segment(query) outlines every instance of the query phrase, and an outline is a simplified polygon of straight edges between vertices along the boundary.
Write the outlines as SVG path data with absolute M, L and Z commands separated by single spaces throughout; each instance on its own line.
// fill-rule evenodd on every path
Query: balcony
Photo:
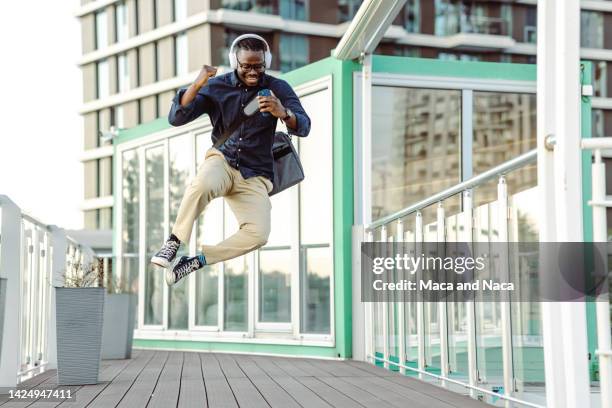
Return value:
M 483 51 L 489 50 L 492 51 L 500 50 L 514 46 L 517 42 L 510 36 L 510 22 L 502 18 L 481 16 L 467 15 L 455 13 L 437 15 L 436 20 L 436 35 L 445 36 L 448 43 L 448 47 L 460 50 Z
M 169 351 L 135 350 L 131 360 L 106 360 L 101 363 L 99 384 L 60 388 L 71 393 L 72 399 L 65 402 L 69 404 L 75 403 L 79 406 L 126 407 L 166 407 L 207 406 L 211 408 L 220 407 L 359 407 L 426 406 L 434 408 L 471 407 L 475 408 L 488 406 L 482 403 L 406 376 L 361 362 L 351 361 L 330 361 L 295 358 L 287 358 Z M 28 390 L 57 388 L 55 370 L 49 370 L 21 384 L 19 388 Z M 39 399 L 32 406 L 49 403 Z M 0 400 L 0 405 L 7 401 L 5 397 Z

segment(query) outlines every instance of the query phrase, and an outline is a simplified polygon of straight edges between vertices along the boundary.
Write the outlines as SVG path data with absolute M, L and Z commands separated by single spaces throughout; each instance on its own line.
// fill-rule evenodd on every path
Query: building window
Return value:
M 113 286 L 123 292 L 134 293 L 138 293 L 138 277 L 140 238 L 139 240 L 140 220 L 140 156 L 137 149 L 133 149 L 124 152 L 122 156 L 122 172 L 124 176 L 122 179 L 121 194 L 122 206 L 122 232 L 121 236 L 122 254 L 122 259 L 121 274 L 116 276 L 117 271 L 113 271 L 114 279 Z
M 594 93 L 594 97 L 607 97 L 607 61 L 592 61 L 592 74 Z
M 507 15 L 502 13 L 502 17 L 491 17 L 487 16 L 487 9 L 485 5 L 481 3 L 475 3 L 458 0 L 435 0 L 435 35 L 453 35 L 459 33 L 472 33 L 494 35 L 509 35 L 509 30 L 510 22 Z
M 187 16 L 187 0 L 174 0 L 173 5 L 174 20 L 179 21 L 183 20 L 188 17 Z
M 117 60 L 117 82 L 118 92 L 124 92 L 130 89 L 131 83 L 130 85 L 130 80 L 127 54 L 123 53 L 118 55 Z
M 115 109 L 115 121 L 114 125 L 118 128 L 120 129 L 125 128 L 124 121 L 125 121 L 124 116 L 124 107 L 122 106 L 117 106 Z
M 95 14 L 95 20 L 96 42 L 96 49 L 100 49 L 106 47 L 108 44 L 108 35 L 107 16 L 106 11 L 100 11 Z
M 464 53 L 438 52 L 438 59 L 442 60 L 455 61 L 459 60 L 464 61 L 480 61 L 481 57 L 477 55 L 468 54 Z
M 280 41 L 280 68 L 281 72 L 287 72 L 305 65 L 308 64 L 309 56 L 308 37 L 303 35 L 285 34 L 281 34 Z
M 338 0 L 338 22 L 341 23 L 351 21 L 355 15 L 361 4 L 363 0 Z
M 402 18 L 403 22 L 403 27 L 407 32 L 416 33 L 420 32 L 420 0 L 408 0 L 405 5 L 403 9 L 403 14 Z
M 592 137 L 605 137 L 604 122 L 604 117 L 603 110 L 599 109 L 592 109 Z
M 127 7 L 124 2 L 116 4 L 115 13 L 116 27 L 115 25 L 116 33 L 116 41 L 121 42 L 125 41 L 129 37 L 128 18 L 127 11 Z
M 177 76 L 185 74 L 188 72 L 188 49 L 187 36 L 184 32 L 175 36 L 174 58 L 175 60 L 175 75 Z
M 441 90 L 380 86 L 374 86 L 372 90 L 373 108 L 372 116 L 373 134 L 377 136 L 377 141 L 372 146 L 371 158 L 372 166 L 371 216 L 374 220 L 390 214 L 446 188 L 460 181 L 461 145 L 461 91 Z
M 222 0 L 221 7 L 223 8 L 242 11 L 248 11 L 257 13 L 270 14 L 277 14 L 277 1 L 269 0 Z
M 537 7 L 531 7 L 526 9 L 526 19 L 524 29 L 524 36 L 523 41 L 527 43 L 536 43 L 537 37 Z
M 306 5 L 306 0 L 280 0 L 280 16 L 287 19 L 296 20 L 308 20 Z
M 512 30 L 513 24 L 513 9 L 511 4 L 500 4 L 500 23 L 504 27 L 500 27 L 503 35 L 512 36 L 513 34 Z
M 581 47 L 592 48 L 603 48 L 603 40 L 604 36 L 603 29 L 603 16 L 602 12 L 582 10 L 581 13 Z
M 108 61 L 105 59 L 100 61 L 96 63 L 97 79 L 97 97 L 98 99 L 106 97 L 109 95 L 109 74 Z

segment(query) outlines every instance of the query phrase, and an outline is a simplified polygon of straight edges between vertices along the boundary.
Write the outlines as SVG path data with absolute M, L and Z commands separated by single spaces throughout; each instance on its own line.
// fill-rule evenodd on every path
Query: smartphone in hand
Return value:
M 255 97 L 244 107 L 243 112 L 246 116 L 250 116 L 254 114 L 259 111 L 259 103 L 257 97 Z M 268 89 L 263 89 L 258 92 L 257 96 L 270 96 L 272 92 Z M 262 112 L 260 113 L 264 116 L 270 116 L 269 112 Z
M 271 91 L 268 89 L 263 89 L 259 91 L 257 95 L 260 96 L 271 96 Z M 261 112 L 262 116 L 265 117 L 269 117 L 271 113 L 267 112 Z

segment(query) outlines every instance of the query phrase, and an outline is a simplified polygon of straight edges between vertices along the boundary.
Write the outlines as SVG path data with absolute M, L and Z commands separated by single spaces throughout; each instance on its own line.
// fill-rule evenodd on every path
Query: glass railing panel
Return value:
M 478 380 L 480 384 L 491 390 L 499 390 L 503 385 L 502 340 L 502 327 L 500 302 L 493 296 L 484 297 L 482 291 L 477 291 L 476 296 L 475 310 L 476 332 L 476 359 L 478 374 Z M 489 277 L 488 269 L 496 268 L 495 263 L 500 261 L 495 256 L 492 244 L 499 240 L 499 215 L 500 205 L 498 201 L 475 207 L 474 212 L 474 256 L 486 258 L 489 267 L 481 272 L 475 272 L 475 279 L 481 280 Z
M 465 301 L 459 300 L 459 293 L 453 293 L 447 300 L 449 364 L 449 375 L 464 382 L 468 382 L 468 335 L 469 337 L 467 318 L 468 309 Z M 471 212 L 463 212 L 449 216 L 445 220 L 446 246 L 447 256 L 452 256 L 456 257 L 461 256 L 460 251 L 465 249 L 452 244 L 457 242 L 466 243 L 471 242 L 472 231 L 471 230 Z

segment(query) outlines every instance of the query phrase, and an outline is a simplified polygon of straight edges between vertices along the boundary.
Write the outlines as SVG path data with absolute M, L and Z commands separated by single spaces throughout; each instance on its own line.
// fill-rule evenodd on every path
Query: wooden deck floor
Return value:
M 426 408 L 450 408 L 454 407 L 481 408 L 490 406 L 450 391 L 367 364 L 354 361 L 336 361 L 206 353 L 135 350 L 131 360 L 104 360 L 101 367 L 99 384 L 70 387 L 76 397 L 70 401 L 14 401 L 0 400 L 1 407 L 60 407 L 64 408 L 91 407 L 161 407 L 208 407 L 213 408 L 254 407 L 267 407 L 290 408 L 294 407 L 389 408 L 397 407 Z M 50 370 L 23 383 L 21 387 L 47 389 L 56 387 L 56 371 Z

